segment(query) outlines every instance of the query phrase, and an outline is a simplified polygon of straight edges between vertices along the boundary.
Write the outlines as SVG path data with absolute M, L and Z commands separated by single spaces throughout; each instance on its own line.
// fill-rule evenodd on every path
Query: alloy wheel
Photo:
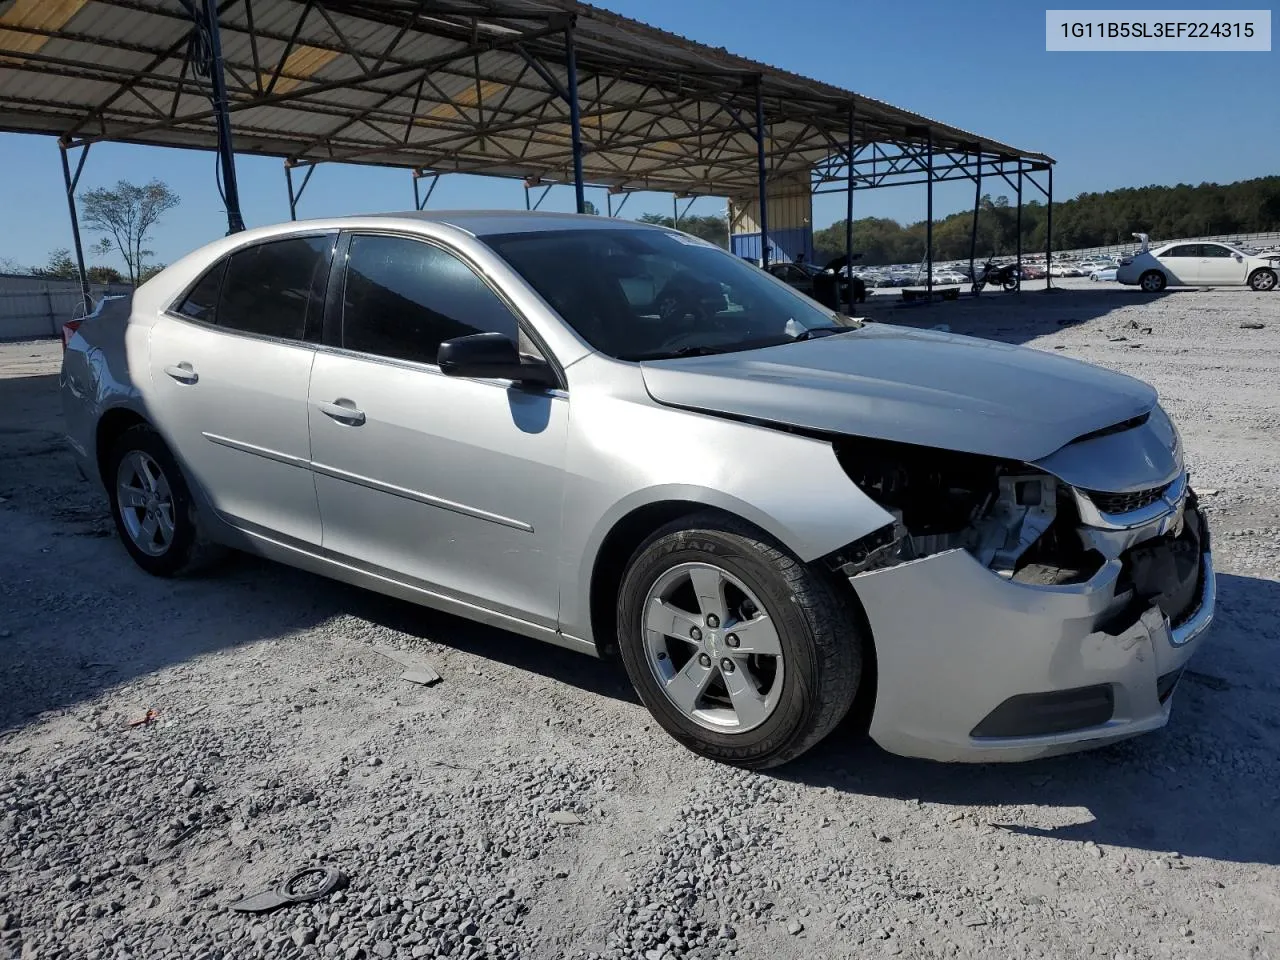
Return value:
M 117 470 L 116 485 L 118 507 L 125 530 L 135 546 L 148 556 L 161 556 L 167 552 L 174 540 L 175 526 L 173 497 L 168 481 L 156 460 L 142 450 L 132 450 L 121 460 Z
M 744 733 L 764 723 L 778 706 L 784 677 L 784 658 L 777 628 L 756 596 L 739 578 L 710 563 L 693 562 L 676 565 L 663 573 L 648 590 L 643 609 L 644 648 L 648 665 L 664 694 L 688 719 L 707 729 L 722 733 Z

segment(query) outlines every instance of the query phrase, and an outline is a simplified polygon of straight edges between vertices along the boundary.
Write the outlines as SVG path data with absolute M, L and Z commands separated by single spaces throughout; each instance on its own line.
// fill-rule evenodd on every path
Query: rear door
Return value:
M 1201 259 L 1199 244 L 1180 244 L 1159 255 L 1158 260 L 1169 275 L 1169 284 L 1174 285 L 1194 285 L 1204 282 L 1200 279 Z
M 323 288 L 336 234 L 291 237 L 245 247 L 212 267 L 153 327 L 150 342 L 151 376 L 157 424 L 193 479 L 204 489 L 216 510 L 235 526 L 307 545 L 320 545 L 320 515 L 311 471 L 307 411 L 307 389 L 320 328 Z
M 318 353 L 311 380 L 309 413 L 313 462 L 323 523 L 325 552 L 359 567 L 552 628 L 558 623 L 557 561 L 563 494 L 563 469 L 570 400 L 564 390 L 528 387 L 509 381 L 444 376 L 435 362 L 441 341 L 480 332 L 500 332 L 515 340 L 524 354 L 539 354 L 508 302 L 454 250 L 424 239 L 383 234 L 354 234 L 339 258 L 330 298 L 326 339 L 333 345 Z
M 1216 285 L 1240 285 L 1246 282 L 1246 270 L 1243 257 L 1224 245 L 1213 243 L 1202 243 L 1198 283 Z

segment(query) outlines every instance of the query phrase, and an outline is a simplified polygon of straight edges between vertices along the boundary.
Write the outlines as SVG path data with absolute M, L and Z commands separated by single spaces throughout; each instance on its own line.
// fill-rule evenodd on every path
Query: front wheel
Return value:
M 834 728 L 847 713 L 857 691 L 861 673 L 862 647 L 851 602 L 832 579 L 804 565 L 782 547 L 742 521 L 708 512 L 670 524 L 654 533 L 634 554 L 623 581 L 617 604 L 620 653 L 633 686 L 660 726 L 689 749 L 714 760 L 755 769 L 778 766 L 802 754 Z
M 1014 277 L 1008 277 L 1003 282 L 1003 290 L 1010 292 L 1017 290 L 1019 286 L 1019 280 Z
M 1142 290 L 1146 292 L 1153 293 L 1162 291 L 1167 285 L 1167 278 L 1162 272 L 1152 270 L 1142 274 L 1139 281 Z
M 1276 272 L 1268 268 L 1262 268 L 1254 272 L 1249 279 L 1249 285 L 1252 290 L 1260 292 L 1270 291 L 1276 288 L 1277 284 L 1277 276 Z

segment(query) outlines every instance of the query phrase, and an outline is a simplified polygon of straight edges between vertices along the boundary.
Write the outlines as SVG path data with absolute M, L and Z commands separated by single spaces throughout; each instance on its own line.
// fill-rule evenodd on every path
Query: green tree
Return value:
M 69 250 L 65 248 L 58 248 L 51 252 L 47 264 L 43 267 L 33 267 L 30 271 L 31 275 L 54 279 L 79 279 L 79 272 L 76 262 L 71 258 Z
M 87 268 L 88 279 L 92 283 L 104 284 L 119 283 L 123 282 L 123 275 L 116 269 L 110 266 L 96 265 Z
M 588 215 L 598 215 L 598 208 L 590 201 L 584 201 L 584 208 L 583 212 Z
M 145 266 L 138 280 L 139 284 L 143 283 L 152 278 L 166 268 L 167 264 L 159 263 L 155 263 Z
M 129 280 L 136 284 L 144 273 L 145 259 L 151 252 L 142 247 L 152 229 L 164 214 L 179 204 L 180 198 L 162 181 L 154 179 L 143 186 L 123 180 L 118 181 L 113 189 L 95 188 L 81 195 L 83 219 L 87 227 L 107 235 L 114 243 L 126 265 Z

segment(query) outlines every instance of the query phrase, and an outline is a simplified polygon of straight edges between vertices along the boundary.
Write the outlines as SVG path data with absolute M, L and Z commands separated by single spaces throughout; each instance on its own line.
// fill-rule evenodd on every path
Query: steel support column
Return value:
M 70 218 L 84 310 L 86 316 L 92 309 L 92 302 L 83 251 L 75 197 L 75 189 L 90 147 L 84 145 L 74 178 L 71 173 L 68 155 L 68 148 L 64 140 L 59 143 L 66 195 Z
M 586 212 L 586 206 L 583 167 L 583 149 L 573 20 L 564 32 L 566 60 L 568 104 L 570 113 L 573 168 L 577 211 L 580 215 Z
M 292 174 L 294 164 L 286 160 L 285 167 L 286 179 L 289 197 L 290 216 L 293 221 L 297 221 L 296 207 L 304 192 L 315 169 L 315 164 L 307 164 L 307 171 L 300 186 L 295 189 Z
M 205 28 L 209 46 L 209 75 L 213 91 L 212 104 L 217 128 L 218 154 L 221 172 L 222 186 L 228 221 L 228 234 L 244 230 L 245 226 L 241 212 L 235 166 L 228 98 L 220 36 L 217 0 L 202 0 Z
M 420 169 L 415 169 L 412 173 L 416 211 L 424 210 L 439 180 L 439 174 L 426 172 Z M 419 181 L 425 177 L 431 180 L 427 189 L 425 197 L 421 196 Z M 527 202 L 527 186 L 526 188 L 526 206 Z
M 975 182 L 975 201 L 971 226 L 970 263 L 970 279 L 975 282 L 973 290 L 976 295 L 978 291 L 976 285 L 977 278 L 976 271 L 976 250 L 978 219 L 981 201 L 982 173 L 981 154 L 979 154 Z
M 933 247 L 933 218 L 934 156 L 932 128 L 928 130 L 927 145 L 927 208 L 926 237 L 927 291 L 932 295 L 933 285 L 933 265 L 932 261 Z
M 1018 164 L 1016 187 L 1016 199 L 1017 203 L 1016 216 L 1016 252 L 1017 274 L 1019 285 L 1019 292 L 1022 275 L 1022 218 L 1023 196 L 1023 164 L 1020 158 Z M 1046 262 L 1046 276 L 1048 265 Z
M 848 111 L 848 128 L 846 190 L 846 228 L 845 233 L 846 265 L 849 275 L 849 281 L 847 288 L 849 295 L 849 309 L 852 314 L 853 292 L 853 273 L 852 269 L 853 255 L 853 199 L 855 175 L 854 149 L 855 135 L 855 104 L 851 102 Z
M 755 106 L 758 186 L 759 222 L 761 242 L 761 266 L 767 268 L 769 263 L 767 197 L 767 170 L 765 146 L 765 134 L 763 78 L 757 78 L 755 94 Z
M 1051 163 L 1047 169 L 1047 185 L 1046 232 L 1046 290 L 1052 289 L 1052 280 L 1048 269 L 1051 262 L 1052 248 L 1052 215 L 1053 193 L 1053 167 Z

